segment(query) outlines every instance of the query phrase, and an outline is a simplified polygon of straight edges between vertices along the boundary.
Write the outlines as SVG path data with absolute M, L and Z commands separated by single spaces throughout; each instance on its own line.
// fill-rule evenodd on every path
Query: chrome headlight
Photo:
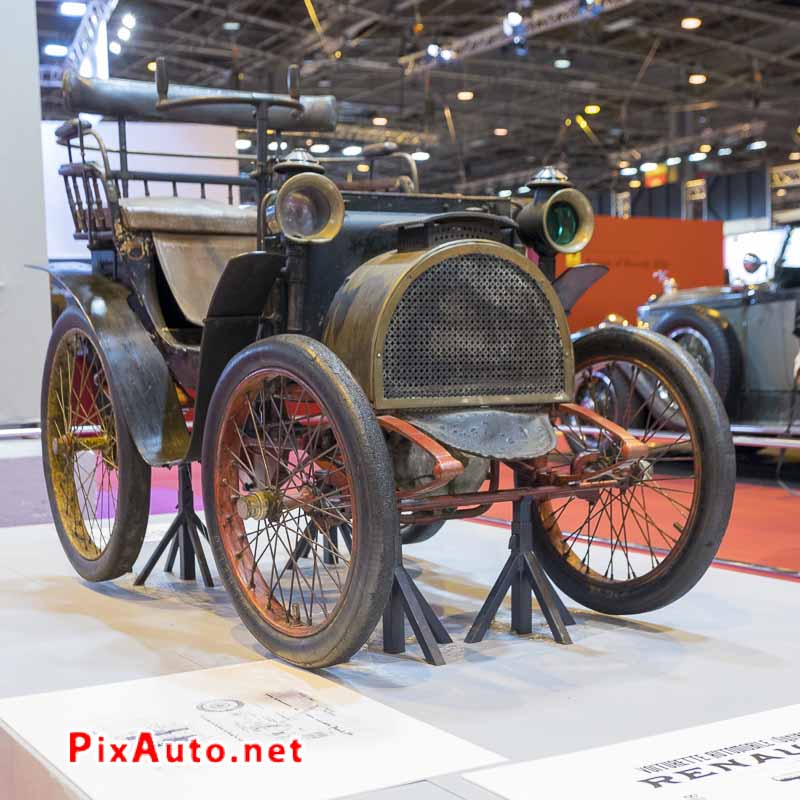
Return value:
M 291 241 L 303 243 L 315 242 L 320 243 L 331 241 L 340 231 L 343 223 L 345 210 L 343 198 L 340 191 L 330 179 L 320 174 L 307 172 L 294 175 L 286 181 L 274 195 L 268 199 L 266 210 L 267 227 L 273 233 L 281 232 Z
M 523 209 L 517 217 L 520 237 L 524 243 L 534 247 L 539 253 L 577 253 L 584 249 L 591 239 L 594 231 L 594 213 L 588 198 L 581 192 L 573 188 L 564 188 L 553 192 L 542 202 L 532 202 Z

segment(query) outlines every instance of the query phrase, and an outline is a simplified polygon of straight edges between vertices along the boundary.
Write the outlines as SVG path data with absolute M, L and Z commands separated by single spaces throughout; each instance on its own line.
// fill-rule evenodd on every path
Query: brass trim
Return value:
M 429 250 L 405 252 L 391 251 L 375 257 L 357 269 L 347 280 L 332 303 L 323 335 L 323 342 L 344 360 L 377 410 L 395 410 L 415 408 L 451 408 L 480 405 L 527 405 L 571 402 L 574 384 L 574 360 L 570 335 L 565 313 L 551 284 L 535 264 L 515 250 L 503 244 L 487 240 L 470 239 L 447 242 Z M 384 393 L 382 359 L 384 343 L 390 322 L 397 306 L 408 287 L 425 271 L 446 259 L 467 254 L 482 254 L 499 257 L 514 264 L 532 277 L 548 299 L 557 322 L 565 359 L 565 391 L 560 393 L 516 395 L 470 395 L 442 398 L 385 398 Z M 357 309 L 355 318 L 350 314 L 353 308 Z

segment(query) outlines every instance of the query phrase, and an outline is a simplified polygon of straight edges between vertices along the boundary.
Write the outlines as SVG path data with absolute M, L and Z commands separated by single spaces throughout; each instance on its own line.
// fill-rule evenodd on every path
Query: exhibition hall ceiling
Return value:
M 358 2 L 251 0 L 119 0 L 109 25 L 109 40 L 118 43 L 110 57 L 111 76 L 152 81 L 152 61 L 159 55 L 167 56 L 172 81 L 282 92 L 288 63 L 302 64 L 303 93 L 335 93 L 341 102 L 341 131 L 334 137 L 318 137 L 335 154 L 345 147 L 391 137 L 428 160 L 420 167 L 425 190 L 511 191 L 542 163 L 557 163 L 585 187 L 601 189 L 623 183 L 619 162 L 662 162 L 670 158 L 702 160 L 705 172 L 741 170 L 751 163 L 785 164 L 800 156 L 797 71 L 800 67 L 800 1 L 597 0 L 498 2 L 480 0 L 362 0 Z M 63 118 L 57 81 L 64 59 L 44 54 L 46 44 L 71 44 L 80 19 L 61 14 L 61 0 L 37 0 L 44 116 Z M 122 25 L 126 14 L 136 18 L 133 28 Z

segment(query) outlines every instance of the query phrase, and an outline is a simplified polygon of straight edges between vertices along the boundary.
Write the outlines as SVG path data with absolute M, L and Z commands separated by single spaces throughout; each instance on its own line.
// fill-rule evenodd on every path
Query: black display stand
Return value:
M 396 563 L 391 593 L 383 614 L 383 650 L 391 654 L 399 654 L 405 652 L 405 619 L 407 618 L 423 653 L 425 659 L 429 664 L 438 666 L 446 664 L 438 644 L 452 643 L 451 638 L 408 572 L 403 565 L 402 549 L 398 532 Z
M 483 639 L 510 587 L 512 595 L 512 631 L 519 634 L 532 633 L 532 592 L 535 596 L 556 642 L 563 644 L 573 643 L 566 627 L 576 622 L 548 579 L 533 551 L 533 539 L 535 526 L 541 529 L 542 525 L 538 515 L 533 513 L 533 499 L 528 497 L 514 502 L 511 540 L 509 545 L 511 553 L 465 639 L 466 643 L 475 643 Z M 543 529 L 538 531 L 543 537 Z
M 195 512 L 190 461 L 178 465 L 179 484 L 178 489 L 178 514 L 142 570 L 135 579 L 134 585 L 142 587 L 167 547 L 171 542 L 171 548 L 165 566 L 165 572 L 171 572 L 177 557 L 179 567 L 178 574 L 182 580 L 196 580 L 195 559 L 199 566 L 206 587 L 213 587 L 213 582 L 203 549 L 200 534 L 207 539 L 208 533 L 203 523 Z

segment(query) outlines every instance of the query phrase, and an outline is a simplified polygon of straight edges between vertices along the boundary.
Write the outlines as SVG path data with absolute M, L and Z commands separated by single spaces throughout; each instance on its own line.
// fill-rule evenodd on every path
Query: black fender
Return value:
M 569 314 L 577 301 L 598 281 L 608 273 L 609 268 L 604 265 L 591 263 L 576 266 L 565 270 L 553 283 L 553 287 L 564 309 L 565 313 Z
M 257 251 L 237 256 L 229 261 L 216 286 L 204 324 L 201 343 L 200 365 L 195 402 L 192 436 L 186 457 L 190 460 L 200 460 L 202 441 L 209 403 L 220 376 L 230 359 L 257 339 L 265 305 L 285 262 L 283 255 Z
M 113 384 L 117 387 L 123 414 L 132 438 L 142 458 L 151 466 L 163 466 L 184 460 L 189 446 L 189 433 L 182 414 L 175 386 L 164 357 L 129 304 L 130 291 L 123 285 L 93 272 L 88 265 L 75 262 L 66 262 L 38 268 L 50 273 L 54 315 L 65 301 L 73 305 L 83 314 L 96 336 Z

